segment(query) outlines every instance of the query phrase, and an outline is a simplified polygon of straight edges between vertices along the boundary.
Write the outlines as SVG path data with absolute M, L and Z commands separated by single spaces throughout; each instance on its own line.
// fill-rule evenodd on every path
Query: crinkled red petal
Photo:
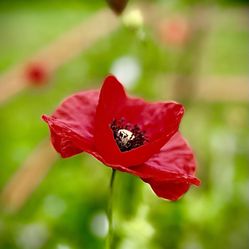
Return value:
M 47 122 L 49 126 L 51 134 L 51 140 L 56 150 L 60 153 L 62 157 L 69 157 L 84 151 L 88 152 L 92 154 L 96 154 L 95 150 L 94 139 L 94 135 L 93 135 L 95 120 L 96 108 L 98 101 L 99 95 L 99 91 L 86 91 L 74 95 L 66 99 L 57 109 L 52 116 L 42 115 L 43 120 Z
M 160 197 L 171 200 L 176 200 L 182 196 L 188 189 L 191 184 L 198 185 L 200 184 L 200 180 L 194 176 L 195 171 L 196 167 L 196 163 L 193 152 L 179 132 L 177 132 L 170 140 L 170 141 L 163 146 L 159 153 L 152 156 L 148 161 L 141 165 L 125 168 L 118 169 L 135 175 L 140 177 L 144 181 L 150 184 L 155 193 Z
M 127 97 L 123 87 L 114 76 L 108 76 L 105 80 L 100 93 L 99 102 L 97 108 L 96 116 L 95 137 L 96 147 L 100 155 L 105 159 L 105 163 L 112 166 L 119 165 L 128 167 L 141 164 L 148 160 L 152 155 L 159 152 L 161 148 L 178 130 L 179 124 L 184 112 L 183 106 L 175 102 L 155 103 L 147 103 L 140 99 L 136 99 Z M 125 121 L 131 124 L 137 125 L 145 132 L 148 139 L 148 142 L 141 146 L 126 152 L 121 152 L 114 139 L 112 131 L 110 127 L 111 122 L 115 119 L 119 120 L 123 117 Z
M 167 176 L 168 179 L 174 178 L 179 175 L 180 177 L 184 176 L 190 180 L 194 184 L 198 184 L 198 183 L 193 176 L 196 168 L 196 163 L 193 152 L 185 140 L 178 131 L 162 148 L 159 153 L 155 154 L 147 161 L 142 165 L 132 167 L 133 170 L 139 171 L 143 173 L 143 178 L 149 177 L 153 174 L 153 178 L 157 178 L 159 180 L 163 180 Z
M 182 182 L 167 181 L 159 182 L 152 179 L 146 182 L 151 185 L 151 187 L 158 197 L 159 197 L 173 201 L 175 201 L 179 199 L 183 194 L 187 192 L 190 186 L 190 184 Z

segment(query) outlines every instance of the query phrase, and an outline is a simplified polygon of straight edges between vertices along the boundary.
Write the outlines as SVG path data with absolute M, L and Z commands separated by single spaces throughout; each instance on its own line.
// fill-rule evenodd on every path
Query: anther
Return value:
M 124 144 L 122 145 L 126 145 L 129 141 L 134 139 L 135 137 L 131 131 L 125 129 L 121 129 L 119 130 L 118 131 L 117 136 L 122 140 L 120 141 Z

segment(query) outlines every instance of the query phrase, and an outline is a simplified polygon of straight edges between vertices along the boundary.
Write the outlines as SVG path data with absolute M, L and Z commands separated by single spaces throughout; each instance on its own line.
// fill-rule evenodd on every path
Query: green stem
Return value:
M 112 173 L 110 181 L 109 190 L 109 196 L 108 205 L 107 216 L 109 223 L 109 229 L 107 237 L 106 245 L 106 249 L 113 249 L 113 215 L 113 196 L 114 182 L 116 170 L 114 169 L 112 169 Z

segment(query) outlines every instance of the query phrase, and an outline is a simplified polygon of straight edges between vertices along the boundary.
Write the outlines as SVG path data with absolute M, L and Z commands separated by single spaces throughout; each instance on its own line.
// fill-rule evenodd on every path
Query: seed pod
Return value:
M 128 0 L 106 0 L 112 10 L 118 15 L 120 15 L 123 11 L 125 8 L 127 4 Z

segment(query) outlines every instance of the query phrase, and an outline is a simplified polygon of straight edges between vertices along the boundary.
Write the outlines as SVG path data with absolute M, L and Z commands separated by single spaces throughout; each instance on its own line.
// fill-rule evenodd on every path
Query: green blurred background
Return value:
M 156 197 L 148 186 L 136 177 L 119 172 L 115 181 L 114 204 L 115 248 L 126 249 L 244 249 L 249 245 L 249 177 L 248 102 L 246 95 L 248 72 L 248 44 L 249 40 L 247 22 L 248 6 L 245 1 L 176 1 L 172 0 L 150 1 L 133 1 L 129 2 L 123 18 L 119 17 L 121 23 L 115 31 L 100 39 L 53 71 L 43 85 L 27 84 L 26 88 L 0 104 L 0 187 L 2 194 L 0 221 L 0 249 L 7 249 L 93 249 L 104 248 L 108 224 L 106 220 L 105 212 L 107 205 L 108 187 L 111 170 L 85 153 L 68 159 L 57 158 L 53 161 L 48 158 L 36 156 L 37 166 L 42 161 L 45 168 L 28 177 L 23 169 L 28 158 L 32 157 L 48 138 L 48 128 L 40 118 L 41 114 L 50 114 L 65 97 L 80 90 L 100 87 L 105 76 L 110 72 L 116 74 L 127 87 L 130 94 L 139 96 L 151 101 L 173 99 L 185 103 L 186 111 L 180 129 L 195 151 L 198 162 L 197 176 L 201 179 L 202 185 L 198 188 L 194 187 L 178 202 L 169 202 Z M 105 0 L 86 1 L 82 0 L 62 1 L 51 0 L 35 1 L 12 1 L 0 1 L 0 79 L 7 72 L 75 27 L 100 11 L 109 10 Z M 24 175 L 26 183 L 36 178 L 36 186 L 19 207 L 22 187 L 17 184 L 20 178 L 13 178 L 18 172 Z M 145 22 L 143 26 L 137 11 L 134 18 L 128 12 L 134 8 L 139 9 L 142 4 L 148 8 L 144 15 Z M 10 202 L 11 191 L 16 191 L 15 202 Z M 8 188 L 13 180 L 17 183 Z

